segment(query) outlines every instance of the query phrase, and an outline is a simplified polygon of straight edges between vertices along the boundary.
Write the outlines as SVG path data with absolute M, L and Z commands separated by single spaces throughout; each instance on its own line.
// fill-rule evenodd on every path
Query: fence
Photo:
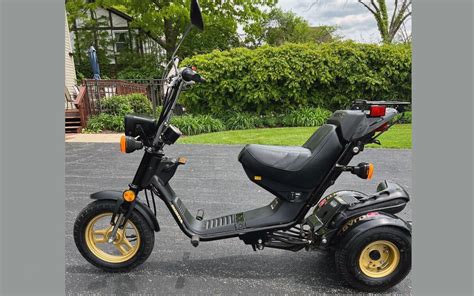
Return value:
M 79 95 L 78 96 L 75 104 L 79 110 L 81 117 L 82 126 L 86 127 L 88 118 L 92 115 L 98 114 L 102 112 L 101 103 L 102 99 L 117 95 L 124 95 L 134 93 L 141 93 L 147 96 L 152 103 L 154 108 L 162 104 L 162 99 L 161 90 L 162 80 L 157 79 L 143 80 L 101 80 L 85 79 Z

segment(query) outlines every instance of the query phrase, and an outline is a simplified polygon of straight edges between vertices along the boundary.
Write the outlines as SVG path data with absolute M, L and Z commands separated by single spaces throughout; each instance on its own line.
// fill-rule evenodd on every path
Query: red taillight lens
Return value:
M 386 112 L 386 106 L 380 105 L 374 105 L 370 106 L 370 114 L 368 114 L 372 117 L 378 117 L 385 116 Z
M 389 124 L 388 123 L 384 123 L 384 124 L 377 128 L 375 131 L 380 132 L 386 131 L 389 127 Z

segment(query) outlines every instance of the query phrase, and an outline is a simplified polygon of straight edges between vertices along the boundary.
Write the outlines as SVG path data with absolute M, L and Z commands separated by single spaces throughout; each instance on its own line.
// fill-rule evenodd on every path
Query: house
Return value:
M 68 24 L 67 16 L 65 13 L 65 89 L 67 89 L 70 95 L 74 93 L 74 87 L 77 83 L 76 78 L 76 74 L 72 48 L 71 44 L 70 35 Z
M 114 8 L 105 8 L 99 7 L 94 10 L 89 10 L 90 18 L 82 19 L 75 19 L 71 29 L 71 33 L 72 47 L 75 51 L 79 49 L 83 51 L 92 45 L 99 50 L 105 45 L 110 64 L 118 64 L 117 57 L 124 51 L 129 51 L 141 54 L 145 54 L 149 53 L 156 54 L 164 54 L 164 51 L 155 38 L 149 34 L 140 29 L 131 27 L 131 23 L 133 18 L 125 13 Z M 86 59 L 86 56 L 76 55 L 80 59 Z M 79 60 L 75 63 L 83 63 L 88 61 Z M 81 44 L 84 40 L 88 40 L 86 44 Z

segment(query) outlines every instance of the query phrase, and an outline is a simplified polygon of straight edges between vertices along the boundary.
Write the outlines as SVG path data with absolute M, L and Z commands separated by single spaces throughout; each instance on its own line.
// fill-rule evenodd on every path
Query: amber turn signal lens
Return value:
M 126 136 L 124 135 L 122 135 L 120 141 L 120 150 L 122 153 L 126 153 Z
M 123 197 L 125 201 L 129 202 L 133 202 L 135 200 L 136 196 L 134 191 L 130 190 L 127 190 L 123 192 Z
M 372 178 L 374 170 L 374 167 L 372 163 L 370 163 L 368 169 L 367 179 L 370 180 Z

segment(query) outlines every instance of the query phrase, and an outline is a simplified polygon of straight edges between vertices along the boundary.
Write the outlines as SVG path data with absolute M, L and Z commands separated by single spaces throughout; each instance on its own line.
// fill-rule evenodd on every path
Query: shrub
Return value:
M 282 122 L 284 116 L 279 114 L 270 114 L 262 116 L 262 120 L 264 127 L 272 128 L 276 127 L 280 127 L 283 125 Z
M 278 47 L 265 46 L 252 50 L 244 48 L 237 48 L 226 51 L 218 51 L 185 59 L 182 64 L 195 65 L 208 82 L 198 85 L 191 91 L 183 94 L 182 101 L 186 108 L 194 112 L 219 114 L 229 110 L 258 114 L 283 113 L 303 107 L 321 107 L 333 110 L 349 106 L 351 102 L 357 99 L 376 100 L 398 100 L 407 101 L 411 100 L 411 46 L 401 44 L 393 45 L 358 44 L 351 42 L 337 42 L 320 44 L 288 44 Z
M 161 59 L 157 53 L 138 55 L 133 52 L 123 52 L 117 56 L 120 70 L 117 74 L 117 79 L 158 79 L 162 77 L 162 72 Z
M 298 110 L 293 111 L 284 116 L 282 120 L 283 126 L 292 127 L 308 127 L 319 126 L 325 123 L 327 119 L 331 116 L 331 112 L 325 109 L 319 108 L 312 108 L 306 107 Z
M 404 124 L 408 124 L 412 123 L 412 111 L 406 111 L 408 112 L 404 112 L 403 117 L 402 114 L 398 115 L 398 118 L 401 118 L 399 122 L 400 123 Z
M 238 130 L 251 129 L 264 126 L 264 120 L 259 116 L 254 114 L 234 112 L 235 113 L 228 113 L 224 115 L 224 119 L 225 125 L 227 130 Z
M 83 133 L 99 133 L 103 131 L 105 129 L 104 122 L 100 115 L 96 116 L 92 116 L 88 119 L 87 123 L 87 127 L 83 130 Z
M 105 113 L 113 115 L 119 115 L 124 116 L 131 113 L 146 114 L 152 114 L 152 107 L 151 103 L 145 95 L 138 93 L 135 94 L 123 95 L 114 96 L 107 98 L 102 99 L 100 103 L 102 108 Z
M 118 132 L 124 132 L 124 117 L 121 115 L 113 115 L 104 113 L 98 114 L 100 115 L 91 116 L 88 121 L 86 129 L 85 128 L 84 133 L 98 133 L 106 130 Z
M 125 96 L 127 97 L 132 109 L 134 113 L 140 114 L 144 114 L 149 115 L 153 113 L 152 105 L 150 101 L 145 95 L 141 94 L 132 94 Z
M 223 123 L 220 119 L 216 119 L 209 115 L 185 115 L 181 116 L 175 116 L 171 118 L 171 123 L 176 126 L 186 135 L 194 135 L 202 133 L 208 133 L 220 131 L 225 130 L 225 127 Z

